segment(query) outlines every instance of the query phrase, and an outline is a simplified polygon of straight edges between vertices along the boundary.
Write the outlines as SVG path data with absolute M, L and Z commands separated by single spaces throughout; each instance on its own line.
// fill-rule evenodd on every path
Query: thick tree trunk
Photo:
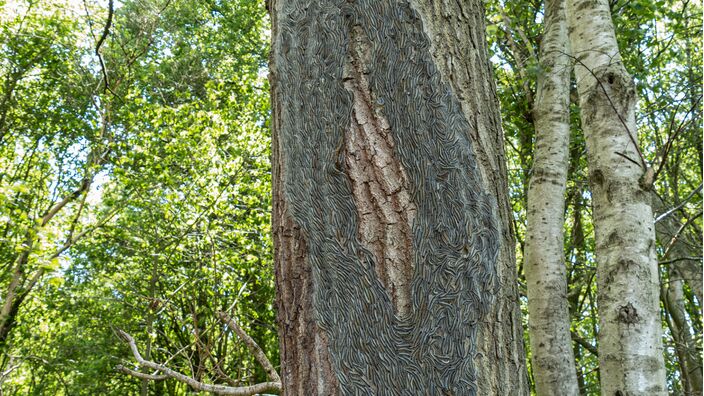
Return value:
M 666 395 L 664 362 L 662 356 L 658 269 L 655 251 L 655 234 L 649 193 L 650 183 L 646 168 L 638 147 L 635 117 L 636 94 L 632 79 L 621 62 L 608 3 L 604 0 L 568 0 L 568 7 L 571 47 L 576 58 L 575 71 L 580 99 L 582 126 L 586 137 L 592 194 L 596 243 L 598 299 L 600 320 L 599 343 L 599 356 L 601 372 L 601 392 L 605 395 Z
M 271 71 L 273 126 L 274 235 L 283 385 L 286 394 L 431 394 L 528 394 L 515 281 L 515 267 L 498 110 L 485 49 L 483 11 L 479 2 L 462 3 L 446 14 L 429 1 L 410 3 L 392 0 L 359 1 L 272 1 L 272 44 Z
M 569 142 L 570 130 L 569 115 L 571 62 L 569 55 L 565 0 L 547 0 L 545 4 L 544 32 L 540 52 L 541 73 L 538 79 L 536 100 L 533 112 L 536 138 L 532 175 L 528 192 L 527 224 L 525 252 L 525 274 L 527 286 L 529 317 L 529 331 L 531 343 L 533 370 L 537 395 L 579 395 L 570 330 L 570 320 L 567 296 L 566 270 L 564 260 L 564 217 L 565 195 L 569 157 Z

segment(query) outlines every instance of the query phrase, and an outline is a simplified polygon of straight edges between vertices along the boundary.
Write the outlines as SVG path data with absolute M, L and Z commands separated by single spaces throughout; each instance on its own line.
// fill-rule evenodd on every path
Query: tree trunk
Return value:
M 596 244 L 598 300 L 600 320 L 599 337 L 599 356 L 601 372 L 601 392 L 605 395 L 666 395 L 664 362 L 662 356 L 658 269 L 655 251 L 655 235 L 649 192 L 651 181 L 638 147 L 635 117 L 636 96 L 633 81 L 621 62 L 608 3 L 604 0 L 569 0 L 568 7 L 571 46 L 576 59 L 575 72 L 580 100 L 582 127 L 586 137 L 592 194 Z
M 691 322 L 687 317 L 684 300 L 685 298 L 683 290 L 685 282 L 696 292 L 697 288 L 701 293 L 701 266 L 698 271 L 691 267 L 697 267 L 697 263 L 693 261 L 684 260 L 668 263 L 668 283 L 661 285 L 661 297 L 666 313 L 669 317 L 668 324 L 674 341 L 680 368 L 681 380 L 686 395 L 702 395 L 702 364 L 700 354 L 697 350 L 692 335 L 696 338 L 701 336 L 689 326 Z M 695 249 L 687 240 L 687 235 L 683 231 L 682 226 L 673 215 L 662 220 L 656 224 L 656 236 L 664 250 L 661 260 L 677 259 L 690 257 L 698 255 L 701 249 Z M 656 194 L 652 194 L 653 207 L 656 212 L 663 213 L 668 209 L 663 201 Z M 692 264 L 692 266 L 686 265 L 680 263 Z
M 661 257 L 661 260 L 667 260 L 671 258 L 681 259 L 668 265 L 675 269 L 690 288 L 691 289 L 700 305 L 704 302 L 702 298 L 703 277 L 702 268 L 702 264 L 700 260 L 691 260 L 685 258 L 699 256 L 701 251 L 701 242 L 697 241 L 691 241 L 688 237 L 688 230 L 686 230 L 675 215 L 670 215 L 657 223 L 655 228 L 656 232 L 656 236 L 662 247 L 664 247 L 666 256 Z M 662 214 L 667 212 L 670 208 L 662 198 L 653 193 L 651 196 L 653 209 L 656 214 Z
M 703 392 L 702 385 L 702 361 L 698 350 L 692 337 L 692 330 L 686 316 L 686 311 L 684 305 L 683 280 L 676 271 L 670 271 L 670 276 L 668 286 L 663 293 L 663 302 L 667 312 L 671 318 L 669 322 L 670 328 L 674 341 L 680 367 L 683 386 L 686 395 L 694 395 L 701 396 Z
M 466 2 L 442 8 L 430 2 L 409 3 L 392 0 L 271 2 L 272 30 L 271 72 L 273 127 L 274 243 L 283 386 L 286 394 L 432 394 L 527 394 L 509 207 L 498 109 L 485 47 L 482 3 Z
M 569 56 L 565 0 L 547 0 L 545 4 L 544 32 L 540 52 L 541 73 L 538 78 L 536 99 L 533 113 L 536 138 L 532 175 L 528 192 L 527 223 L 525 253 L 525 274 L 527 285 L 530 336 L 532 353 L 532 367 L 536 385 L 536 392 L 540 395 L 579 395 L 570 330 L 570 320 L 567 296 L 566 270 L 564 260 L 564 212 L 569 150 L 570 123 L 569 116 L 571 63 Z

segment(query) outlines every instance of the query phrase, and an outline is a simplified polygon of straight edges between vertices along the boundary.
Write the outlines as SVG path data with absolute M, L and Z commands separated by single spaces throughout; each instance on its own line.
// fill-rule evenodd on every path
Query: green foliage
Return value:
M 9 394 L 137 394 L 142 382 L 113 370 L 117 364 L 134 367 L 128 349 L 114 333 L 117 328 L 133 333 L 144 356 L 208 382 L 227 383 L 224 378 L 211 377 L 217 368 L 243 383 L 261 381 L 266 375 L 235 335 L 218 321 L 215 311 L 229 310 L 277 365 L 278 353 L 274 316 L 270 220 L 270 181 L 267 82 L 264 78 L 267 24 L 263 4 L 247 1 L 146 0 L 117 3 L 109 36 L 100 49 L 108 78 L 108 89 L 104 89 L 103 71 L 94 50 L 107 18 L 106 3 L 55 1 L 37 3 L 23 2 L 3 11 L 1 28 L 3 57 L 0 126 L 0 178 L 2 223 L 0 289 L 4 298 L 23 252 L 29 252 L 20 280 L 29 297 L 22 302 L 4 352 L 2 388 Z M 189 389 L 173 380 L 148 384 L 154 393 L 185 394 Z M 68 201 L 45 226 L 41 224 L 49 209 L 68 196 Z M 37 284 L 27 288 L 34 274 L 39 274 Z M 70 248 L 53 257 L 70 240 Z M 78 191 L 87 178 L 90 187 Z
M 236 336 L 218 321 L 214 312 L 228 309 L 277 366 L 279 358 L 273 307 L 268 86 L 265 78 L 268 26 L 263 2 L 244 0 L 127 0 L 116 2 L 112 26 L 100 50 L 105 70 L 95 50 L 108 16 L 107 2 L 94 0 L 0 1 L 0 307 L 11 302 L 17 313 L 0 320 L 10 336 L 0 341 L 0 386 L 6 394 L 127 395 L 148 391 L 153 394 L 187 394 L 187 386 L 172 380 L 145 383 L 114 370 L 119 363 L 135 369 L 129 350 L 114 333 L 121 328 L 134 336 L 144 356 L 206 382 L 228 384 L 225 374 L 245 384 L 265 380 L 265 374 Z M 668 208 L 683 204 L 671 217 L 684 228 L 681 237 L 692 257 L 701 256 L 701 214 L 702 136 L 701 119 L 702 10 L 700 4 L 670 0 L 613 0 L 611 6 L 625 64 L 635 78 L 640 99 L 638 135 L 648 161 L 659 171 L 654 188 Z M 537 59 L 542 27 L 541 1 L 487 2 L 488 34 L 503 117 L 521 291 L 525 297 L 522 267 L 527 185 L 531 175 L 534 134 L 532 112 L 536 78 L 544 72 Z M 584 139 L 579 126 L 579 108 L 572 104 L 571 159 L 566 199 L 565 248 L 573 335 L 583 342 L 573 344 L 583 393 L 599 394 L 598 358 L 584 346 L 597 347 L 598 322 L 592 217 Z M 684 393 L 674 336 L 667 325 L 670 315 L 663 307 L 668 382 L 673 394 Z M 693 333 L 701 351 L 701 303 L 686 285 L 684 303 Z M 661 278 L 665 286 L 674 274 L 671 263 L 661 265 Z M 666 239 L 656 246 L 664 264 L 671 259 Z

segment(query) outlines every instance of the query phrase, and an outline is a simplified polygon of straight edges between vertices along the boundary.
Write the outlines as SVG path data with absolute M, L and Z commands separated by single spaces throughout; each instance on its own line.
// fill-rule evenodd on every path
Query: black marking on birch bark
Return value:
M 420 18 L 407 2 L 391 0 L 330 1 L 290 0 L 279 5 L 274 53 L 280 95 L 275 99 L 281 110 L 279 135 L 284 152 L 284 191 L 292 215 L 307 239 L 314 282 L 317 322 L 328 334 L 330 351 L 342 394 L 412 395 L 423 394 L 476 395 L 476 377 L 473 365 L 478 327 L 493 303 L 499 285 L 495 268 L 500 240 L 495 199 L 483 190 L 468 132 L 471 128 L 448 84 L 443 83 L 429 52 L 429 41 L 424 32 Z M 407 317 L 396 316 L 390 296 L 374 270 L 374 255 L 358 240 L 359 219 L 350 180 L 341 168 L 340 148 L 350 127 L 354 96 L 344 85 L 344 65 L 350 54 L 351 33 L 356 26 L 370 44 L 368 85 L 391 128 L 394 157 L 406 172 L 411 200 L 416 212 L 412 228 L 412 254 L 414 271 L 411 289 L 412 309 Z
M 638 323 L 640 320 L 640 318 L 635 307 L 629 302 L 628 304 L 620 307 L 618 314 L 618 319 L 619 321 L 628 325 Z

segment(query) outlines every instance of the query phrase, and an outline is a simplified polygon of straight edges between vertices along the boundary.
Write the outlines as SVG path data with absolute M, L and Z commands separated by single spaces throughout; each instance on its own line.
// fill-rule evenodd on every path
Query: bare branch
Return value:
M 685 122 L 689 115 L 693 113 L 696 108 L 698 107 L 701 100 L 701 94 L 696 100 L 694 104 L 687 112 L 684 116 L 684 118 L 677 128 L 672 134 L 668 136 L 668 139 L 664 146 L 662 154 L 660 163 L 654 175 L 654 181 L 657 177 L 664 168 L 670 152 L 676 139 L 685 126 L 689 123 L 689 121 Z M 676 114 L 679 107 L 679 102 L 672 116 L 669 130 L 672 131 L 674 124 Z
M 149 380 L 160 381 L 170 377 L 167 375 L 148 374 L 132 370 L 122 365 L 119 365 L 115 367 L 115 371 L 116 370 L 129 375 L 133 376 L 137 378 Z
M 128 344 L 134 357 L 140 366 L 161 372 L 166 376 L 187 384 L 195 390 L 214 393 L 219 395 L 236 396 L 252 396 L 259 393 L 274 391 L 279 392 L 282 390 L 281 382 L 269 382 L 259 383 L 251 386 L 235 387 L 219 385 L 206 384 L 164 366 L 151 361 L 145 360 L 141 355 L 132 336 L 122 330 L 118 330 L 118 333 Z M 126 372 L 131 375 L 133 373 Z
M 102 34 L 96 45 L 95 53 L 99 59 L 104 80 L 104 93 L 110 89 L 109 86 L 107 71 L 104 62 L 103 58 L 100 52 L 100 48 L 107 37 L 112 24 L 113 14 L 114 13 L 113 0 L 109 0 L 108 7 L 108 12 L 107 21 Z
M 603 83 L 593 70 L 592 70 L 577 57 L 573 55 L 560 51 L 563 54 L 571 58 L 578 64 L 587 70 L 596 81 L 597 85 L 600 87 L 611 107 L 614 111 L 623 127 L 624 127 L 632 144 L 633 144 L 636 151 L 639 156 L 640 164 L 645 173 L 649 168 L 646 159 L 637 142 L 636 138 L 610 97 L 606 88 Z
M 702 215 L 703 211 L 701 210 L 695 215 L 690 217 L 685 223 L 681 225 L 673 236 L 665 249 L 661 259 L 664 259 L 668 257 L 671 250 L 679 240 L 680 237 L 684 231 L 693 221 L 697 219 Z
M 280 378 L 277 372 L 263 351 L 249 335 L 230 317 L 224 312 L 220 311 L 216 313 L 220 319 L 231 328 L 247 346 L 250 351 L 266 371 L 271 381 L 280 382 Z
M 102 219 L 93 225 L 88 227 L 84 230 L 74 237 L 67 239 L 64 244 L 49 257 L 49 260 L 53 259 L 59 256 L 74 245 L 74 244 L 87 235 L 88 235 L 97 229 L 101 227 L 116 215 L 123 207 L 118 207 L 109 213 Z
M 572 340 L 589 351 L 589 352 L 595 356 L 598 356 L 598 352 L 596 347 L 595 347 L 586 340 L 584 339 L 574 332 L 571 332 L 571 336 Z
M 516 61 L 517 70 L 522 82 L 522 88 L 529 104 L 532 108 L 534 100 L 532 91 L 530 89 L 529 80 L 525 67 L 528 62 L 521 52 L 519 47 L 513 38 L 513 34 L 512 23 L 508 15 L 502 12 L 501 15 L 507 31 L 505 31 L 506 39 L 509 46 L 509 51 Z M 536 59 L 534 51 L 530 44 L 530 42 L 522 31 L 519 30 L 521 38 L 526 42 L 525 47 L 529 52 L 529 57 L 534 60 Z
M 673 259 L 662 261 L 659 262 L 659 265 L 665 265 L 681 261 L 694 261 L 698 262 L 702 261 L 703 257 L 701 256 L 692 256 L 690 257 L 680 257 Z
M 673 213 L 682 208 L 694 195 L 702 190 L 703 184 L 700 184 L 698 188 L 692 191 L 680 204 L 664 213 L 658 216 L 653 222 L 657 223 L 663 220 L 669 216 Z

